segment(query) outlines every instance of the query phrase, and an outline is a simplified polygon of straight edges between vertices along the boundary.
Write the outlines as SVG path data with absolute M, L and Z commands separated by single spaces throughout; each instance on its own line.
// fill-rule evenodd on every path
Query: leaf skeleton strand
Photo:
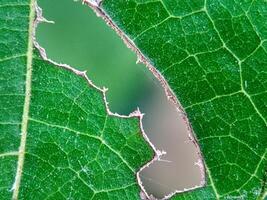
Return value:
M 13 194 L 12 198 L 14 199 L 18 199 L 19 190 L 23 169 L 23 167 L 25 155 L 26 142 L 27 136 L 28 122 L 29 114 L 30 102 L 31 90 L 32 74 L 32 70 L 33 48 L 33 38 L 32 40 L 33 32 L 33 26 L 35 15 L 35 10 L 34 8 L 35 4 L 35 0 L 31 0 L 29 5 L 30 9 L 29 16 L 28 40 L 27 53 L 26 77 L 25 94 L 25 98 L 23 112 L 22 118 L 21 133 L 21 138 L 19 150 L 19 154 L 17 166 L 17 170 L 16 174 L 15 181 L 13 188 Z

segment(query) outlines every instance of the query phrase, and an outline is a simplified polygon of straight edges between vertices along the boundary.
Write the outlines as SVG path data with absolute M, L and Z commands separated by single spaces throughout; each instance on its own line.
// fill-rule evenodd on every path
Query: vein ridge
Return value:
M 23 112 L 22 118 L 21 133 L 21 138 L 18 157 L 17 170 L 15 178 L 15 181 L 12 189 L 13 191 L 12 199 L 14 200 L 18 199 L 19 191 L 23 169 L 25 155 L 26 143 L 28 125 L 29 117 L 30 102 L 31 92 L 32 67 L 33 49 L 33 42 L 32 38 L 33 32 L 33 24 L 34 20 L 35 12 L 34 6 L 35 0 L 31 0 L 30 3 L 29 20 L 28 37 L 27 58 L 26 76 L 25 85 L 25 96 Z

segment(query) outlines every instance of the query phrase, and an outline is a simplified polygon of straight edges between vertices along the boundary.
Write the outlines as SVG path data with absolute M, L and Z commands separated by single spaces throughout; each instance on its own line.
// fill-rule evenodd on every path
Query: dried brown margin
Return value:
M 144 131 L 142 122 L 143 116 L 144 115 L 138 108 L 133 112 L 128 115 L 119 115 L 121 114 L 111 112 L 109 108 L 109 102 L 107 101 L 106 94 L 108 90 L 106 87 L 100 88 L 93 83 L 89 78 L 86 73 L 86 71 L 80 71 L 69 65 L 68 64 L 58 63 L 48 58 L 45 49 L 37 42 L 36 35 L 36 29 L 39 23 L 54 23 L 53 21 L 49 21 L 45 19 L 42 15 L 42 10 L 38 5 L 36 1 L 35 3 L 35 7 L 36 17 L 33 24 L 33 32 L 32 37 L 33 43 L 35 48 L 38 49 L 42 59 L 58 67 L 60 67 L 70 71 L 77 75 L 82 77 L 83 78 L 87 81 L 88 85 L 103 93 L 103 98 L 108 115 L 123 118 L 131 118 L 135 117 L 139 119 L 139 127 L 141 131 L 143 137 L 153 150 L 154 154 L 153 159 L 148 163 L 152 163 L 156 160 L 160 160 L 162 155 L 166 152 L 157 150 L 153 144 L 152 144 L 147 136 Z M 141 181 L 140 183 L 139 175 L 137 175 L 137 181 L 139 185 L 140 187 L 141 185 Z M 139 172 L 144 168 L 142 168 L 138 170 L 137 174 L 139 174 Z M 143 191 L 143 187 L 140 188 L 142 189 L 141 194 Z
M 189 134 L 188 136 L 190 140 L 194 145 L 197 151 L 199 158 L 197 163 L 194 163 L 199 166 L 201 173 L 202 179 L 200 185 L 197 185 L 191 188 L 185 188 L 182 190 L 176 190 L 175 192 L 171 193 L 163 198 L 162 200 L 168 199 L 177 193 L 187 192 L 195 189 L 200 188 L 205 186 L 207 182 L 206 170 L 203 157 L 196 137 L 192 127 L 184 110 L 181 104 L 169 85 L 161 73 L 154 67 L 150 61 L 141 51 L 129 37 L 117 26 L 115 22 L 113 22 L 110 16 L 101 8 L 101 4 L 103 0 L 82 0 L 82 2 L 90 7 L 95 12 L 97 16 L 102 18 L 106 23 L 110 27 L 116 32 L 123 41 L 127 47 L 136 53 L 137 57 L 137 63 L 143 63 L 153 74 L 157 78 L 164 89 L 166 95 L 169 101 L 171 101 L 175 106 L 178 112 L 179 112 L 187 126 Z M 146 168 L 156 160 L 160 160 L 160 156 L 166 152 L 159 152 L 161 153 L 156 152 L 156 157 L 151 161 L 145 165 L 138 171 L 137 176 L 138 182 L 144 194 L 143 198 L 151 198 L 146 192 L 142 183 L 139 175 L 142 170 Z M 154 147 L 155 150 L 154 144 L 149 144 Z M 140 121 L 142 127 L 142 122 L 140 119 Z
M 199 146 L 187 117 L 180 103 L 168 84 L 164 78 L 160 73 L 141 52 L 122 30 L 120 30 L 117 26 L 104 11 L 100 8 L 101 1 L 97 0 L 83 0 L 83 2 L 94 10 L 96 14 L 102 18 L 107 24 L 109 26 L 116 31 L 116 32 L 121 38 L 123 40 L 127 47 L 134 51 L 137 55 L 137 62 L 144 63 L 153 74 L 160 82 L 165 91 L 167 97 L 175 106 L 177 110 L 183 118 L 187 126 L 189 133 L 189 137 L 190 141 L 194 144 L 197 150 L 199 157 L 198 162 L 194 164 L 198 165 L 201 171 L 202 179 L 201 183 L 191 188 L 186 188 L 182 190 L 177 190 L 164 197 L 163 199 L 168 199 L 177 193 L 187 192 L 204 186 L 206 182 L 206 172 L 204 163 Z M 117 113 L 112 113 L 107 105 L 109 104 L 106 98 L 106 93 L 108 90 L 106 87 L 100 88 L 93 84 L 86 74 L 86 71 L 80 71 L 71 66 L 66 64 L 58 63 L 48 58 L 46 54 L 45 49 L 40 46 L 36 39 L 35 34 L 36 29 L 39 23 L 44 22 L 52 23 L 46 20 L 42 15 L 42 9 L 35 3 L 36 18 L 33 25 L 33 43 L 35 47 L 39 50 L 41 56 L 44 60 L 49 62 L 57 66 L 71 71 L 77 75 L 83 77 L 87 81 L 89 85 L 102 92 L 104 101 L 105 102 L 106 110 L 109 115 L 124 118 L 128 118 L 135 117 L 139 118 L 139 125 L 143 136 L 148 144 L 150 145 L 154 152 L 154 158 L 145 165 L 139 169 L 136 175 L 138 183 L 142 191 L 140 195 L 141 199 L 149 199 L 153 198 L 148 195 L 145 190 L 139 175 L 142 170 L 147 167 L 155 161 L 160 160 L 162 155 L 166 154 L 166 152 L 158 150 L 156 148 L 150 141 L 144 131 L 142 121 L 143 115 L 138 108 L 132 113 L 128 115 L 121 115 Z

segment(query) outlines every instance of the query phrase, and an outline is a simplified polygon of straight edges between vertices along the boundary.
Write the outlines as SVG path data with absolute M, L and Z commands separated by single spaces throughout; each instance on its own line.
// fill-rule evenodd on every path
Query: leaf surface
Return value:
M 205 162 L 207 181 L 207 185 L 202 188 L 176 196 L 175 199 L 233 199 L 237 198 L 250 199 L 264 198 L 266 194 L 267 140 L 267 15 L 267 2 L 263 0 L 171 0 L 103 0 L 100 5 L 95 8 L 112 21 L 112 23 L 125 33 L 129 40 L 158 71 L 166 80 L 181 104 L 188 117 L 201 149 Z
M 141 131 L 138 117 L 119 117 L 108 113 L 104 98 L 104 92 L 91 84 L 85 74 L 63 66 L 56 66 L 50 62 L 42 59 L 34 45 L 33 36 L 34 32 L 35 0 L 0 0 L 0 173 L 0 199 L 118 199 L 122 196 L 126 199 L 138 199 L 140 190 L 136 178 L 137 170 L 148 161 L 152 159 L 153 153 L 152 149 L 144 139 Z

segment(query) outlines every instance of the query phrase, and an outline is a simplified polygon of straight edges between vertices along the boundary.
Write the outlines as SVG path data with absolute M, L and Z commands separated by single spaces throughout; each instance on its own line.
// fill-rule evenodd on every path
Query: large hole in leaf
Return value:
M 107 95 L 110 111 L 128 115 L 138 107 L 145 115 L 143 119 L 143 126 L 146 134 L 158 150 L 167 152 L 161 157 L 161 161 L 156 161 L 142 171 L 141 170 L 140 176 L 142 183 L 147 193 L 157 198 L 161 198 L 178 190 L 180 191 L 193 188 L 200 185 L 203 178 L 200 167 L 196 164 L 200 158 L 194 143 L 189 138 L 189 133 L 188 126 L 179 112 L 173 103 L 167 99 L 163 88 L 155 77 L 144 65 L 136 64 L 136 56 L 131 50 L 127 48 L 123 42 L 113 30 L 107 26 L 103 20 L 97 17 L 89 7 L 81 4 L 72 0 L 63 0 L 59 1 L 47 0 L 39 0 L 38 3 L 43 10 L 44 17 L 55 22 L 55 24 L 51 24 L 45 23 L 39 24 L 37 31 L 37 39 L 41 46 L 44 47 L 49 58 L 57 62 L 68 64 L 80 70 L 86 70 L 89 77 L 97 86 L 109 88 Z

